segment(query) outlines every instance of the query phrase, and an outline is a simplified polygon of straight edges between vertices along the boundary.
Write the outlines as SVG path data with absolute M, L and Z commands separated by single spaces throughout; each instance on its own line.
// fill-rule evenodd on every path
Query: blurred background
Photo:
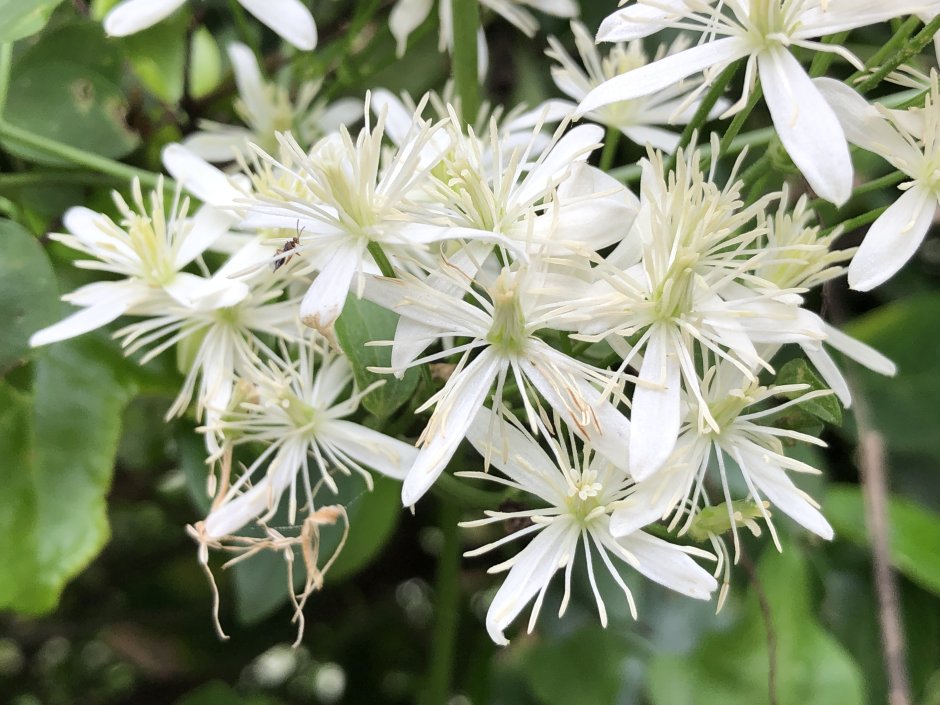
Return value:
M 747 540 L 723 611 L 634 580 L 640 619 L 615 610 L 606 631 L 599 626 L 584 574 L 577 579 L 573 603 L 563 621 L 555 618 L 561 590 L 550 592 L 537 629 L 528 637 L 517 624 L 509 648 L 493 646 L 482 623 L 495 583 L 486 573 L 491 558 L 461 559 L 456 587 L 436 584 L 436 565 L 454 546 L 438 527 L 440 510 L 433 496 L 420 503 L 414 516 L 400 510 L 396 483 L 384 480 L 371 495 L 353 480 L 341 488 L 353 524 L 349 544 L 325 584 L 307 603 L 305 637 L 297 649 L 283 558 L 265 553 L 224 571 L 213 557 L 227 642 L 215 636 L 211 591 L 186 528 L 206 511 L 204 449 L 191 420 L 163 421 L 180 379 L 171 359 L 139 368 L 102 332 L 33 353 L 23 345 L 29 333 L 62 317 L 58 295 L 88 280 L 68 251 L 47 239 L 71 204 L 113 211 L 108 191 L 128 188 L 123 180 L 77 168 L 8 138 L 0 142 L 0 371 L 0 703 L 20 705 L 273 705 L 431 702 L 432 680 L 450 681 L 448 705 L 686 705 L 876 705 L 888 701 L 854 417 L 848 412 L 841 426 L 816 429 L 830 445 L 811 459 L 825 474 L 805 485 L 836 529 L 836 541 L 823 544 L 781 518 L 782 555 L 766 540 Z M 320 30 L 320 46 L 310 54 L 283 54 L 276 37 L 245 17 L 235 2 L 192 2 L 166 22 L 130 38 L 107 41 L 98 21 L 111 3 L 30 1 L 46 28 L 5 50 L 12 65 L 3 121 L 103 156 L 159 172 L 159 148 L 192 131 L 199 117 L 231 122 L 234 85 L 223 47 L 237 38 L 263 51 L 269 71 L 294 82 L 323 76 L 327 96 L 361 96 L 368 86 L 420 93 L 445 84 L 449 59 L 438 52 L 436 12 L 413 34 L 406 56 L 398 61 L 387 23 L 391 3 L 374 0 L 319 0 L 311 4 Z M 907 675 L 916 705 L 940 705 L 940 241 L 933 235 L 903 272 L 873 294 L 850 293 L 838 279 L 815 304 L 828 318 L 898 362 L 899 377 L 886 380 L 844 361 L 885 444 L 888 471 L 891 562 L 897 576 Z M 491 58 L 485 93 L 497 104 L 535 103 L 557 94 L 543 52 L 548 33 L 571 45 L 567 22 L 541 14 L 542 31 L 530 41 L 504 21 L 485 14 Z M 892 202 L 892 188 L 819 215 L 824 224 Z M 888 26 L 853 33 L 849 47 L 864 58 L 888 38 Z M 441 615 L 457 631 L 454 658 L 434 652 Z M 584 0 L 582 19 L 592 32 L 616 4 Z M 857 154 L 859 180 L 886 174 L 883 162 Z M 631 164 L 644 153 L 622 142 L 616 163 Z M 462 551 L 477 546 L 484 538 L 466 529 L 458 537 Z M 336 546 L 339 529 L 323 528 L 325 547 Z M 767 118 L 755 113 L 746 129 L 764 128 Z M 857 242 L 862 232 L 846 232 L 842 245 Z M 840 77 L 851 71 L 836 61 L 831 72 Z

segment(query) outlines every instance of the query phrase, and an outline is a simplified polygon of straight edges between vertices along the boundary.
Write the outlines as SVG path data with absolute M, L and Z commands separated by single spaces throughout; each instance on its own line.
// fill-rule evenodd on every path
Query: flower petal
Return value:
M 662 467 L 675 446 L 680 426 L 680 395 L 681 379 L 680 366 L 667 331 L 661 327 L 653 331 L 646 346 L 632 403 L 630 446 L 630 473 L 636 481 L 645 480 Z
M 301 301 L 300 316 L 304 324 L 330 337 L 335 322 L 343 310 L 352 281 L 362 258 L 354 246 L 339 246 L 314 280 Z
M 298 49 L 308 51 L 314 49 L 317 43 L 317 29 L 312 15 L 300 0 L 239 0 L 240 4 L 260 21 Z
M 404 55 L 407 47 L 407 41 L 410 34 L 422 24 L 429 14 L 434 0 L 397 0 L 389 15 L 389 28 L 396 41 L 396 54 L 399 58 Z
M 463 439 L 475 416 L 489 393 L 502 361 L 491 348 L 488 348 L 462 370 L 451 377 L 441 392 L 425 433 L 428 434 L 413 466 L 405 479 L 402 490 L 402 506 L 413 506 L 427 491 L 441 473 Z
M 59 322 L 35 332 L 29 339 L 30 347 L 37 347 L 51 343 L 75 337 L 99 328 L 115 320 L 122 315 L 129 309 L 131 304 L 121 296 L 115 295 L 74 313 Z
M 167 171 L 186 189 L 203 202 L 221 208 L 234 208 L 237 200 L 243 197 L 243 193 L 234 186 L 226 174 L 178 143 L 172 143 L 163 149 L 162 160 Z
M 919 248 L 934 218 L 937 207 L 937 198 L 925 189 L 915 185 L 907 191 L 873 223 L 848 267 L 848 281 L 851 288 L 860 291 L 867 291 L 884 282 L 897 273 Z
M 596 42 L 624 42 L 642 38 L 657 32 L 670 22 L 691 11 L 684 0 L 659 0 L 653 4 L 647 5 L 638 2 L 629 7 L 614 12 L 603 20 L 598 30 L 596 38 Z
M 888 3 L 884 0 L 829 0 L 818 3 L 799 14 L 798 29 L 793 35 L 798 38 L 808 38 L 829 35 L 912 14 L 933 10 L 940 11 L 940 3 L 935 0 L 892 0 Z
M 557 570 L 573 560 L 579 533 L 571 523 L 556 521 L 537 534 L 518 555 L 508 574 L 491 602 L 486 618 L 486 627 L 490 636 L 496 644 L 505 645 L 509 643 L 503 632 L 532 599 L 548 585 Z
M 358 424 L 343 420 L 332 420 L 323 427 L 322 435 L 350 457 L 382 474 L 402 481 L 414 463 L 419 451 L 414 446 Z
M 784 47 L 772 47 L 758 54 L 758 67 L 766 102 L 771 114 L 776 131 L 788 153 L 816 193 L 837 205 L 843 205 L 851 195 L 853 170 L 845 135 L 836 115 L 797 60 Z
M 103 24 L 106 33 L 111 36 L 126 36 L 150 27 L 168 16 L 184 4 L 185 0 L 126 0 L 111 10 L 104 19 Z
M 718 586 L 716 579 L 708 572 L 700 566 L 682 549 L 661 539 L 640 531 L 618 539 L 618 543 L 630 552 L 637 560 L 636 569 L 646 577 L 679 593 L 697 599 L 708 600 Z
M 616 76 L 595 87 L 581 102 L 578 108 L 578 114 L 582 115 L 603 106 L 623 100 L 630 100 L 645 96 L 672 85 L 684 78 L 719 64 L 725 65 L 748 54 L 749 48 L 742 38 L 726 37 L 693 47 Z
M 248 46 L 238 42 L 234 42 L 228 46 L 227 52 L 231 62 L 239 96 L 248 112 L 250 119 L 249 123 L 258 129 L 266 131 L 274 129 L 274 117 L 273 106 L 266 90 L 265 81 L 254 53 Z
M 190 230 L 181 244 L 175 256 L 174 265 L 177 269 L 183 268 L 210 247 L 236 223 L 237 219 L 229 212 L 223 211 L 206 204 L 198 210 L 190 221 Z

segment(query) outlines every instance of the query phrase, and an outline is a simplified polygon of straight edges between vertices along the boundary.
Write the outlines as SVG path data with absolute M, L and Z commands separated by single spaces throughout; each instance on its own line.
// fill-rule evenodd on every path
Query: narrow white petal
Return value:
M 421 25 L 427 17 L 432 7 L 433 0 L 397 0 L 389 15 L 389 28 L 396 41 L 396 53 L 398 57 L 403 56 L 407 47 L 407 40 L 411 33 Z
M 181 269 L 210 247 L 235 224 L 236 218 L 229 212 L 206 205 L 199 209 L 189 223 L 190 229 L 176 254 L 174 265 L 177 269 Z
M 799 28 L 794 36 L 798 38 L 808 38 L 829 35 L 929 10 L 940 11 L 940 4 L 935 0 L 852 0 L 827 0 L 827 2 L 812 3 L 816 6 L 801 12 L 799 20 Z
M 360 262 L 360 255 L 354 247 L 343 246 L 337 248 L 330 259 L 321 270 L 303 297 L 300 307 L 300 317 L 304 324 L 329 335 L 336 320 L 342 312 L 352 281 Z
M 326 134 L 338 131 L 341 126 L 348 126 L 362 119 L 364 111 L 364 105 L 362 99 L 352 98 L 340 98 L 327 106 L 317 121 L 320 130 Z
M 618 543 L 630 552 L 638 561 L 636 569 L 648 578 L 677 592 L 696 599 L 707 600 L 718 586 L 716 579 L 707 571 L 700 566 L 682 549 L 654 536 L 641 532 L 637 532 L 619 539 Z
M 418 449 L 409 444 L 358 424 L 342 420 L 331 420 L 324 429 L 323 435 L 341 450 L 357 461 L 389 477 L 403 481 L 418 455 Z
M 740 444 L 736 447 L 741 463 L 741 470 L 748 475 L 756 487 L 772 504 L 802 526 L 825 539 L 832 540 L 834 531 L 821 513 L 810 502 L 805 495 L 792 481 L 782 467 L 774 463 L 769 452 L 755 446 L 750 448 Z
M 663 518 L 686 496 L 686 489 L 694 477 L 697 467 L 683 458 L 685 462 L 668 465 L 650 478 L 637 483 L 632 493 L 622 501 L 611 515 L 609 528 L 614 537 L 626 536 L 642 528 Z
M 441 473 L 463 439 L 476 414 L 482 406 L 496 377 L 501 361 L 491 348 L 487 348 L 460 372 L 451 377 L 438 400 L 428 425 L 432 432 L 421 449 L 411 470 L 406 477 L 402 489 L 402 506 L 413 506 L 427 491 Z
M 689 9 L 684 0 L 660 0 L 653 5 L 634 4 L 629 7 L 614 12 L 603 20 L 598 30 L 596 38 L 596 42 L 624 42 L 648 36 L 660 30 L 672 20 L 688 12 Z
M 549 99 L 532 109 L 523 113 L 507 122 L 503 128 L 509 131 L 532 129 L 537 125 L 557 123 L 573 114 L 577 104 L 570 101 L 561 99 Z
M 212 163 L 233 161 L 240 154 L 245 153 L 248 149 L 248 144 L 257 139 L 252 131 L 244 128 L 234 127 L 226 127 L 226 130 L 196 132 L 183 139 L 182 146 L 198 157 Z
M 238 0 L 242 5 L 259 20 L 296 48 L 307 51 L 314 49 L 317 42 L 317 29 L 312 15 L 300 0 Z
M 823 328 L 827 335 L 826 343 L 848 357 L 871 370 L 887 376 L 895 376 L 897 372 L 896 364 L 884 355 L 868 345 L 850 336 L 827 324 L 823 323 Z
M 236 41 L 228 46 L 228 53 L 234 73 L 238 93 L 249 113 L 255 126 L 261 129 L 273 129 L 274 121 L 273 106 L 265 86 L 265 81 L 254 53 L 249 47 Z
M 181 145 L 175 143 L 166 146 L 162 153 L 162 161 L 168 172 L 185 188 L 203 202 L 221 208 L 234 208 L 237 200 L 244 195 L 237 189 L 226 174 Z
M 840 81 L 828 78 L 817 78 L 812 81 L 821 94 L 832 108 L 840 122 L 846 137 L 850 142 L 866 150 L 904 161 L 916 163 L 920 156 L 916 149 L 905 140 L 879 111 L 854 90 Z
M 680 141 L 680 136 L 676 133 L 665 129 L 652 126 L 640 125 L 627 127 L 622 130 L 623 134 L 636 144 L 642 146 L 649 145 L 656 149 L 662 150 L 670 153 L 676 150 Z
M 486 619 L 487 631 L 494 642 L 500 645 L 509 644 L 503 632 L 527 605 L 550 581 L 557 570 L 572 560 L 579 534 L 573 525 L 559 521 L 551 524 L 542 531 L 521 551 L 489 607 Z
M 896 274 L 915 253 L 922 242 L 933 220 L 937 207 L 937 198 L 921 186 L 914 186 L 907 191 L 873 223 L 848 268 L 848 281 L 851 288 L 860 291 L 867 291 L 884 282 Z
M 726 37 L 693 47 L 614 77 L 595 87 L 582 101 L 578 107 L 578 113 L 582 115 L 603 106 L 623 100 L 630 100 L 645 96 L 672 85 L 686 77 L 717 65 L 725 65 L 748 54 L 750 49 L 744 41 L 736 37 Z
M 575 162 L 585 161 L 592 152 L 602 144 L 605 130 L 595 125 L 581 125 L 565 134 L 527 176 L 514 194 L 512 199 L 515 204 L 527 204 L 538 198 L 551 186 L 555 184 Z
M 29 340 L 30 347 L 37 347 L 78 336 L 101 327 L 115 320 L 127 311 L 129 307 L 128 301 L 117 295 L 110 298 L 103 299 L 96 304 L 80 310 L 72 314 L 66 318 L 33 334 Z
M 815 347 L 808 345 L 803 345 L 802 347 L 807 356 L 830 389 L 835 393 L 839 400 L 846 408 L 850 407 L 852 402 L 851 391 L 848 384 L 835 362 L 822 345 Z
M 630 474 L 638 481 L 646 479 L 662 467 L 675 446 L 680 426 L 680 393 L 681 381 L 680 366 L 667 331 L 659 329 L 652 333 L 644 351 L 644 356 L 632 402 L 630 446 Z
M 786 48 L 775 46 L 758 54 L 758 67 L 766 102 L 771 114 L 778 135 L 791 158 L 817 194 L 838 205 L 844 204 L 851 195 L 853 173 L 852 164 L 845 135 L 836 115 L 802 67 Z
M 167 17 L 184 4 L 185 0 L 125 0 L 112 9 L 104 19 L 103 24 L 106 33 L 111 36 L 127 36 L 147 28 Z

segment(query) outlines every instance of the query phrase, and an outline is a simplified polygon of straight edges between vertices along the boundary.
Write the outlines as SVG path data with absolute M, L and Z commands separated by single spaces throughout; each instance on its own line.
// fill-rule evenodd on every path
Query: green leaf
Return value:
M 622 686 L 622 663 L 629 653 L 628 643 L 613 630 L 606 630 L 599 626 L 589 626 L 560 639 L 540 641 L 526 651 L 523 657 L 522 670 L 530 688 L 541 705 L 570 705 L 574 703 L 594 703 L 599 704 L 614 703 Z
M 780 369 L 775 381 L 776 385 L 788 385 L 799 384 L 808 385 L 808 390 L 790 393 L 785 396 L 790 399 L 795 399 L 810 391 L 823 390 L 829 390 L 828 386 L 823 382 L 809 366 L 806 360 L 801 358 L 795 358 L 784 364 Z M 802 402 L 796 407 L 827 423 L 838 426 L 842 424 L 843 414 L 842 407 L 837 397 L 833 394 L 828 396 L 822 396 Z
M 52 12 L 64 0 L 0 0 L 0 43 L 10 42 L 27 37 L 40 31 L 46 24 Z
M 336 334 L 341 348 L 351 362 L 357 384 L 361 390 L 381 379 L 385 383 L 364 397 L 363 404 L 371 413 L 380 418 L 387 418 L 412 397 L 419 380 L 418 368 L 409 369 L 400 381 L 390 374 L 378 374 L 368 371 L 368 367 L 390 367 L 391 346 L 372 346 L 366 344 L 376 341 L 389 341 L 393 339 L 398 320 L 397 314 L 369 301 L 350 295 L 347 299 L 343 312 L 335 324 Z
M 219 86 L 222 79 L 222 59 L 219 47 L 211 33 L 204 27 L 199 27 L 193 34 L 191 44 L 191 60 L 189 76 L 192 96 L 197 99 L 206 96 Z
M 781 554 L 765 550 L 758 573 L 769 605 L 776 645 L 776 692 L 778 705 L 861 705 L 865 703 L 864 682 L 859 668 L 840 644 L 818 624 L 811 610 L 809 577 L 806 561 L 792 545 Z M 767 639 L 757 595 L 751 589 L 742 616 L 730 630 L 708 634 L 690 654 L 660 654 L 654 657 L 649 673 L 651 702 L 655 705 L 749 705 L 768 702 L 769 665 Z
M 7 220 L 0 220 L 0 332 L 0 370 L 4 370 L 30 353 L 28 338 L 35 331 L 55 321 L 59 308 L 55 276 L 48 258 L 42 246 L 36 239 L 17 224 Z
M 890 379 L 855 365 L 860 390 L 869 403 L 875 428 L 884 433 L 890 448 L 901 451 L 928 454 L 935 460 L 940 461 L 940 434 L 936 434 L 935 421 L 940 404 L 940 377 L 937 373 L 937 353 L 940 349 L 940 294 L 933 293 L 912 297 L 884 306 L 846 325 L 845 332 L 867 343 L 894 360 L 898 368 L 898 375 Z
M 14 65 L 4 119 L 14 125 L 38 135 L 110 158 L 119 158 L 131 152 L 139 142 L 137 135 L 129 130 L 125 121 L 128 105 L 118 83 L 120 62 L 118 50 L 107 42 L 102 30 L 96 23 L 66 25 L 41 37 L 37 44 L 24 53 Z M 23 158 L 44 164 L 63 165 L 62 160 L 8 140 L 4 146 Z
M 0 467 L 0 554 L 0 607 L 31 614 L 46 613 L 55 607 L 65 583 L 83 569 L 99 552 L 109 537 L 105 499 L 110 483 L 119 436 L 122 410 L 132 395 L 133 385 L 125 375 L 100 361 L 101 345 L 92 336 L 52 346 L 37 354 L 32 398 L 14 392 L 8 387 L 3 388 L 3 414 L 0 418 L 0 447 L 4 460 Z
M 906 576 L 919 585 L 940 596 L 940 515 L 906 499 L 892 497 L 889 501 L 889 535 L 892 564 Z M 863 547 L 868 547 L 868 537 L 865 525 L 864 499 L 860 487 L 852 485 L 833 485 L 826 491 L 825 512 L 838 536 Z
M 343 551 L 324 579 L 327 585 L 351 576 L 370 562 L 392 536 L 401 513 L 400 496 L 400 482 L 376 475 L 374 479 L 374 490 L 369 493 L 360 477 L 336 477 L 340 492 L 334 496 L 327 494 L 320 495 L 322 504 L 341 504 L 347 508 L 350 526 L 349 534 Z M 233 567 L 237 613 L 240 621 L 249 624 L 262 620 L 284 605 L 288 599 L 286 570 L 282 554 L 265 551 Z M 332 555 L 339 543 L 343 532 L 342 523 L 320 527 L 320 548 L 321 566 Z M 304 577 L 299 554 L 295 559 L 295 588 L 302 588 Z M 269 524 L 278 528 L 287 524 L 286 511 L 283 507 Z

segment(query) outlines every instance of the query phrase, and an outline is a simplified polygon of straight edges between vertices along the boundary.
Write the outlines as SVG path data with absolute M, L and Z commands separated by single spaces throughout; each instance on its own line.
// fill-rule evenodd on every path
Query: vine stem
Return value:
M 12 57 L 13 44 L 8 42 L 0 44 L 0 116 L 1 118 L 6 105 L 11 73 Z
M 128 181 L 138 178 L 142 185 L 151 188 L 157 188 L 161 178 L 159 174 L 134 167 L 92 153 L 52 139 L 41 136 L 0 119 L 0 138 L 8 139 L 41 151 L 46 154 L 64 159 L 72 164 Z M 164 178 L 164 189 L 175 189 L 175 184 L 170 178 Z
M 480 99 L 478 73 L 477 34 L 480 21 L 480 14 L 478 0 L 450 0 L 452 7 L 454 42 L 452 62 L 452 70 L 457 94 L 460 99 L 461 112 L 464 121 L 469 123 L 473 121 L 479 108 Z
M 441 502 L 439 524 L 443 536 L 443 540 L 438 558 L 435 594 L 436 620 L 432 637 L 430 666 L 425 701 L 426 705 L 443 705 L 451 695 L 459 611 L 459 537 L 458 532 L 459 510 L 453 503 Z

